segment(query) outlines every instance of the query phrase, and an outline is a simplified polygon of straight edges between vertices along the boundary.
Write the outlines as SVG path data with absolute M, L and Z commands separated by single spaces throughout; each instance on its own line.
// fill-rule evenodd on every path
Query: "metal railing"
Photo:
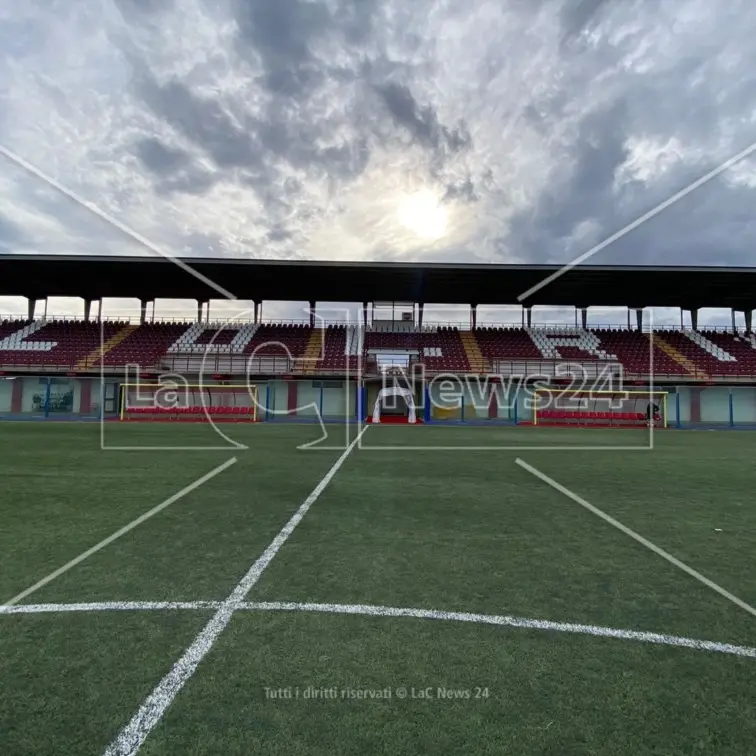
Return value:
M 117 365 L 95 366 L 77 370 L 70 364 L 52 362 L 38 363 L 0 362 L 0 372 L 18 375 L 0 375 L 0 379 L 51 373 L 71 377 L 84 377 L 102 374 L 109 377 L 122 376 L 128 368 L 142 373 L 159 374 L 171 372 L 184 375 L 291 376 L 314 378 L 325 375 L 379 377 L 385 368 L 400 368 L 410 373 L 419 360 L 411 360 L 409 365 L 380 365 L 372 361 L 363 361 L 361 369 L 355 368 L 347 370 L 346 365 L 326 367 L 284 357 L 211 356 L 203 362 L 200 356 L 173 356 L 162 359 L 158 365 Z M 486 370 L 468 373 L 507 378 L 527 377 L 533 380 L 540 377 L 562 381 L 579 380 L 583 377 L 589 380 L 603 380 L 609 377 L 626 385 L 636 382 L 717 383 L 743 383 L 756 384 L 756 373 L 733 372 L 714 375 L 694 368 L 684 373 L 671 373 L 659 371 L 630 373 L 623 366 L 593 361 L 544 360 L 497 360 Z M 465 371 L 426 367 L 423 373 L 429 377 L 440 375 L 465 375 Z M 571 365 L 571 371 L 565 371 L 565 365 Z
M 434 321 L 424 322 L 422 329 L 416 326 L 413 332 L 402 329 L 391 331 L 376 330 L 376 332 L 393 333 L 422 332 L 427 333 L 439 328 L 452 328 L 462 331 L 470 330 L 470 324 L 466 319 L 457 321 Z M 55 314 L 48 313 L 47 316 L 34 315 L 33 321 L 62 322 L 98 322 L 91 316 L 88 321 L 82 316 Z M 198 322 L 185 316 L 163 317 L 147 318 L 145 324 L 186 325 L 187 329 Z M 518 321 L 506 322 L 478 321 L 477 329 L 491 328 L 509 331 L 528 328 Z M 571 322 L 533 322 L 529 328 L 541 330 L 583 330 Z M 256 322 L 251 318 L 229 318 L 216 318 L 202 323 L 209 327 L 220 328 L 231 325 L 243 325 Z M 656 331 L 693 331 L 692 326 L 687 325 L 643 323 L 643 332 Z M 258 324 L 267 326 L 288 325 L 309 325 L 309 319 L 259 318 Z M 587 330 L 632 331 L 638 330 L 633 326 L 629 328 L 625 323 L 591 323 L 587 325 Z M 102 317 L 102 321 L 110 323 L 140 324 L 140 316 L 115 314 Z M 21 314 L 0 314 L 0 323 L 7 322 L 18 323 L 20 327 L 30 321 Z M 728 325 L 699 325 L 698 331 L 730 333 L 734 330 Z M 345 326 L 353 326 L 362 325 L 362 319 L 352 320 L 328 320 L 324 325 Z M 745 333 L 745 326 L 737 326 L 734 332 Z M 316 320 L 316 327 L 323 325 Z

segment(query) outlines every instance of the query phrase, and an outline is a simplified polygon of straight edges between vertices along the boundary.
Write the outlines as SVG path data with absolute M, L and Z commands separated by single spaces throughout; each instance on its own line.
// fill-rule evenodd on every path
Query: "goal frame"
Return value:
M 660 427 L 668 428 L 667 411 L 668 404 L 667 399 L 670 392 L 657 390 L 642 391 L 636 390 L 626 390 L 622 391 L 579 389 L 564 388 L 560 389 L 550 387 L 548 388 L 536 388 L 534 392 L 533 417 L 533 426 L 538 425 L 538 400 L 539 395 L 551 395 L 555 394 L 559 396 L 584 394 L 587 398 L 615 396 L 630 397 L 634 396 L 639 397 L 647 397 L 650 401 L 652 396 L 661 397 L 661 420 Z
M 153 415 L 163 414 L 171 415 L 171 419 L 179 422 L 178 415 L 185 415 L 182 421 L 200 421 L 207 420 L 225 422 L 260 422 L 259 405 L 259 387 L 255 384 L 186 384 L 164 383 L 138 383 L 131 382 L 120 384 L 120 405 L 118 417 L 120 421 L 128 421 L 133 419 L 126 416 L 129 409 L 126 405 L 129 389 L 146 390 L 150 389 L 176 392 L 189 391 L 199 392 L 203 401 L 199 406 L 202 412 L 186 412 L 177 409 L 173 412 L 156 410 Z M 244 414 L 240 413 L 236 415 L 229 413 L 219 415 L 207 410 L 211 406 L 204 402 L 207 391 L 212 389 L 229 390 L 241 390 L 252 397 L 251 412 Z M 152 417 L 148 418 L 157 421 Z

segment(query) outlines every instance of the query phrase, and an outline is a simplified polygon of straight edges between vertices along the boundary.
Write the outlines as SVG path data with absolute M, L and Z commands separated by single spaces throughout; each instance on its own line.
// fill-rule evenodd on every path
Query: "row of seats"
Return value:
M 542 361 L 546 360 L 607 361 L 622 363 L 627 374 L 685 376 L 701 372 L 701 376 L 756 375 L 756 337 L 709 331 L 690 332 L 670 331 L 656 332 L 652 344 L 649 334 L 627 330 L 563 328 L 484 328 L 475 329 L 472 342 L 484 360 L 495 371 L 497 361 Z M 5 321 L 0 324 L 0 365 L 47 365 L 71 368 L 88 358 L 87 367 L 98 367 L 97 351 L 102 341 L 100 323 L 81 321 Z M 119 322 L 104 322 L 102 329 L 108 349 L 101 362 L 110 367 L 137 364 L 145 368 L 171 367 L 168 358 L 178 353 L 175 345 L 208 344 L 216 337 L 215 345 L 228 348 L 239 330 L 224 325 L 198 328 L 197 324 L 150 323 L 135 327 Z M 302 324 L 264 324 L 258 326 L 240 354 L 266 356 L 316 357 L 308 372 L 343 370 L 348 362 L 350 372 L 359 368 L 360 355 L 348 355 L 347 330 L 343 325 L 318 329 Z M 365 331 L 362 358 L 378 350 L 412 351 L 428 370 L 469 371 L 471 358 L 457 328 L 444 327 L 431 331 Z
M 247 415 L 254 414 L 254 407 L 250 406 L 213 406 L 205 407 L 196 405 L 194 406 L 160 407 L 149 406 L 147 407 L 132 407 L 127 410 L 128 415 L 164 414 L 181 415 L 191 414 L 230 415 Z
M 645 421 L 647 417 L 646 413 L 640 412 L 605 412 L 583 411 L 553 410 L 544 410 L 537 414 L 539 419 L 579 419 L 606 420 Z M 657 415 L 654 419 L 658 421 L 661 418 Z

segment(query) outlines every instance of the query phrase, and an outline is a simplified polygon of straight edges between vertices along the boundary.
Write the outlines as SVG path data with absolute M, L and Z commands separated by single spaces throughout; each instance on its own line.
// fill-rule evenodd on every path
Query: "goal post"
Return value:
M 235 384 L 164 384 L 126 383 L 121 385 L 121 395 L 119 416 L 121 420 L 183 421 L 204 422 L 212 421 L 235 422 L 255 422 L 260 420 L 259 405 L 259 391 L 257 385 Z
M 621 391 L 598 391 L 549 388 L 537 388 L 533 395 L 533 425 L 578 425 L 584 427 L 632 427 L 645 426 L 652 422 L 657 427 L 667 427 L 667 402 L 668 392 L 655 390 Z

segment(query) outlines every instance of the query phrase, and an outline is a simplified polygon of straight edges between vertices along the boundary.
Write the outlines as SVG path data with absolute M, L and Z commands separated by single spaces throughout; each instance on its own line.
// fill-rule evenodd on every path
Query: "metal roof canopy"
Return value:
M 181 258 L 182 262 L 242 300 L 356 302 L 395 301 L 452 304 L 507 305 L 520 304 L 517 297 L 562 268 L 554 265 L 486 265 L 257 260 Z M 583 265 L 571 268 L 521 303 L 525 305 L 600 306 L 668 306 L 685 308 L 720 307 L 744 311 L 756 309 L 756 268 L 601 266 Z M 160 257 L 26 255 L 0 255 L 0 295 L 42 299 L 49 296 L 70 296 L 93 300 L 103 297 L 130 297 L 149 301 L 156 298 L 189 298 L 203 301 L 223 299 L 220 293 L 170 260 Z

